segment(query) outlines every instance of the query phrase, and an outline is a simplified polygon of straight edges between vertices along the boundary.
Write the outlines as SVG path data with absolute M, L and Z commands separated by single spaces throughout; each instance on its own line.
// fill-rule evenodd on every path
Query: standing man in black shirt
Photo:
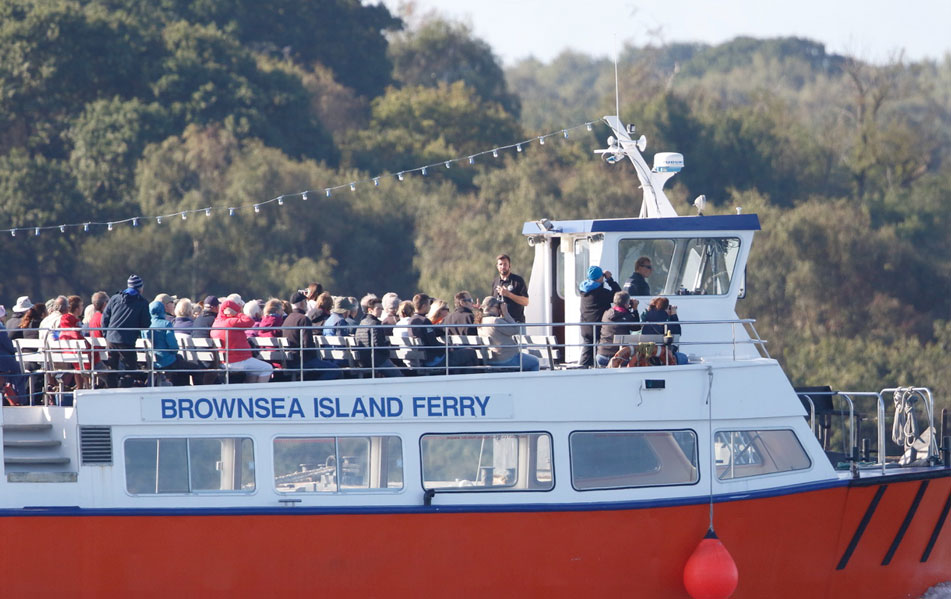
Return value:
M 494 280 L 492 288 L 492 295 L 507 305 L 509 315 L 517 322 L 525 323 L 524 309 L 529 303 L 527 286 L 523 278 L 511 272 L 510 259 L 508 255 L 500 254 L 496 260 L 498 275 Z

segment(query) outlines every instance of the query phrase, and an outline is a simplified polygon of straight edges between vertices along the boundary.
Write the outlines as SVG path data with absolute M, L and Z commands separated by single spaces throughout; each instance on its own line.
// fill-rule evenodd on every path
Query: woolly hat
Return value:
M 130 288 L 141 289 L 143 286 L 143 282 L 141 278 L 135 274 L 131 274 L 127 281 L 127 287 Z
M 603 275 L 603 271 L 600 267 L 595 265 L 596 266 L 590 266 L 587 271 L 587 279 L 594 281 L 602 277 Z

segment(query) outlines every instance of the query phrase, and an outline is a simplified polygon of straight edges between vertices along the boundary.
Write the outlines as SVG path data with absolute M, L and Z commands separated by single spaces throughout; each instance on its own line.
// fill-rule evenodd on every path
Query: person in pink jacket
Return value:
M 271 365 L 261 360 L 254 358 L 244 330 L 254 327 L 254 320 L 249 316 L 243 314 L 238 304 L 230 300 L 226 300 L 220 304 L 218 315 L 214 322 L 211 337 L 221 341 L 221 347 L 222 362 L 228 370 L 246 373 L 246 382 L 268 382 L 274 369 Z

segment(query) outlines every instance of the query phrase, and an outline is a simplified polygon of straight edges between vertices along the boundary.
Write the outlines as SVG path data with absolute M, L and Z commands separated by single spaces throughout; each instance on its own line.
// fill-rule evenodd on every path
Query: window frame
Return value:
M 758 428 L 728 428 L 714 430 L 710 449 L 712 453 L 713 476 L 718 483 L 725 484 L 740 481 L 746 481 L 768 477 L 788 475 L 810 471 L 815 467 L 815 461 L 806 449 L 795 430 L 790 427 L 762 427 Z M 718 435 L 729 433 L 755 433 L 759 434 L 765 432 L 789 432 L 808 462 L 807 467 L 784 470 L 775 470 L 770 472 L 737 477 L 721 478 L 717 471 L 719 466 L 716 462 L 716 440 Z
M 135 435 L 127 436 L 122 439 L 122 474 L 124 481 L 123 490 L 129 497 L 178 497 L 208 495 L 255 495 L 260 490 L 257 483 L 258 461 L 255 438 L 249 435 L 205 435 L 173 435 L 167 436 L 145 435 Z M 173 441 L 176 440 L 185 440 L 185 476 L 189 490 L 182 492 L 163 492 L 135 493 L 129 490 L 128 461 L 127 442 L 132 441 Z M 192 457 L 190 439 L 199 440 L 236 440 L 241 441 L 248 440 L 251 444 L 251 479 L 254 486 L 249 490 L 242 489 L 226 490 L 217 489 L 203 490 L 196 490 L 192 489 L 193 476 L 191 459 Z
M 708 235 L 673 235 L 669 236 L 641 237 L 619 237 L 614 249 L 616 255 L 619 278 L 626 280 L 634 271 L 633 267 L 622 272 L 624 265 L 624 257 L 621 246 L 626 243 L 640 243 L 664 241 L 670 242 L 673 246 L 667 263 L 662 265 L 666 273 L 660 291 L 652 293 L 652 297 L 681 295 L 677 292 L 684 283 L 683 279 L 689 259 L 689 250 L 697 241 L 712 240 L 736 241 L 736 252 L 733 258 L 733 265 L 729 273 L 729 285 L 723 293 L 717 294 L 709 294 L 690 293 L 686 295 L 692 296 L 696 295 L 704 297 L 725 297 L 729 295 L 739 279 L 743 279 L 742 283 L 745 289 L 745 278 L 742 273 L 737 274 L 737 268 L 743 247 L 743 238 L 737 235 L 724 235 L 720 236 Z M 679 279 L 676 283 L 677 288 L 670 292 L 666 292 L 675 264 L 675 260 Z M 650 256 L 656 273 L 658 269 L 656 256 Z M 680 242 L 685 242 L 682 251 L 679 246 Z
M 311 434 L 295 435 L 279 434 L 272 436 L 270 440 L 271 452 L 271 490 L 276 494 L 282 497 L 305 495 L 312 497 L 363 494 L 397 494 L 405 492 L 407 488 L 405 460 L 404 441 L 401 435 L 393 433 L 380 434 L 352 433 L 350 434 Z M 275 484 L 276 471 L 275 466 L 276 455 L 275 444 L 278 440 L 294 440 L 323 439 L 332 438 L 334 442 L 334 456 L 336 475 L 336 489 L 332 491 L 283 491 L 278 489 Z M 401 483 L 398 488 L 382 487 L 363 487 L 352 489 L 341 489 L 339 463 L 340 454 L 339 439 L 365 439 L 369 441 L 372 437 L 389 438 L 396 438 L 399 443 L 401 470 L 400 475 Z
M 512 493 L 525 492 L 538 493 L 551 492 L 555 490 L 557 483 L 555 463 L 555 453 L 554 436 L 551 431 L 541 430 L 496 431 L 423 432 L 419 436 L 418 442 L 419 452 L 419 478 L 422 490 L 426 492 L 431 490 L 440 494 L 447 493 Z M 520 436 L 543 435 L 549 439 L 549 457 L 551 464 L 551 476 L 550 485 L 546 488 L 519 488 L 512 486 L 503 486 L 481 487 L 477 486 L 463 487 L 427 487 L 424 466 L 423 440 L 428 436 L 446 437 L 457 436 L 476 436 L 491 437 L 498 435 Z M 537 477 L 537 461 L 538 453 L 536 445 L 535 454 L 535 483 L 541 483 L 547 481 L 539 481 Z M 516 456 L 516 464 L 521 460 Z M 530 476 L 531 472 L 525 475 Z
M 677 429 L 584 429 L 571 431 L 568 436 L 570 476 L 572 488 L 578 492 L 613 491 L 617 490 L 683 486 L 696 486 L 702 481 L 702 472 L 700 450 L 700 437 L 696 430 L 689 428 L 679 428 Z M 575 473 L 574 454 L 572 438 L 575 434 L 592 434 L 605 433 L 612 434 L 625 433 L 629 434 L 638 433 L 679 433 L 685 432 L 693 435 L 695 452 L 692 463 L 696 473 L 696 480 L 692 482 L 662 483 L 656 484 L 632 485 L 591 488 L 579 488 L 575 483 Z M 675 442 L 680 445 L 674 437 Z

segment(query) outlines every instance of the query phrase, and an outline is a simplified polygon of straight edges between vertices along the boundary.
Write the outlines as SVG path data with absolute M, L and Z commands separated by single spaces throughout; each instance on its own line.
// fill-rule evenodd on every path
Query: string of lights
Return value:
M 449 169 L 455 164 L 474 165 L 479 158 L 490 155 L 494 158 L 498 158 L 500 153 L 514 149 L 518 154 L 531 144 L 536 142 L 540 145 L 545 145 L 546 139 L 560 137 L 568 140 L 570 132 L 583 128 L 590 132 L 597 120 L 584 123 L 507 145 L 402 171 L 378 175 L 369 178 L 316 189 L 286 194 L 260 202 L 234 206 L 210 206 L 173 212 L 167 214 L 147 216 L 135 216 L 104 222 L 96 222 L 92 221 L 39 226 L 26 226 L 4 229 L 0 229 L 0 234 L 7 234 L 15 238 L 19 236 L 38 236 L 45 231 L 58 231 L 64 234 L 67 230 L 81 228 L 83 232 L 88 233 L 103 229 L 111 231 L 120 226 L 129 225 L 134 227 L 153 222 L 157 224 L 172 222 L 176 219 L 185 220 L 194 215 L 209 217 L 214 213 L 226 213 L 233 217 L 237 212 L 252 209 L 254 213 L 260 213 L 262 207 L 274 204 L 282 206 L 289 200 L 298 198 L 304 202 L 321 195 L 328 198 L 338 191 L 348 189 L 354 193 L 358 186 L 371 184 L 375 187 L 379 187 L 382 180 L 391 178 L 401 182 L 411 175 L 428 176 L 433 169 L 442 168 Z

